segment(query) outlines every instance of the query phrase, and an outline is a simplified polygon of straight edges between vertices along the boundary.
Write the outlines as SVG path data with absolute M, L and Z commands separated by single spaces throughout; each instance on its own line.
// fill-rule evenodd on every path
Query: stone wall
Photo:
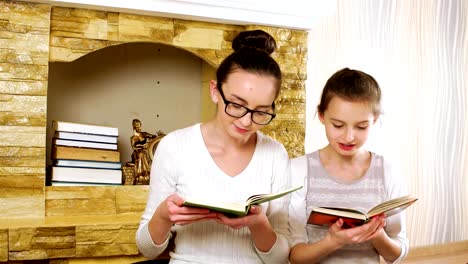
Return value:
M 304 85 L 306 76 L 306 32 L 276 28 L 252 26 L 246 27 L 208 23 L 89 10 L 52 7 L 47 5 L 8 1 L 0 1 L 0 70 L 0 182 L 0 201 L 4 206 L 0 217 L 20 216 L 31 217 L 39 217 L 44 215 L 45 144 L 48 61 L 72 61 L 93 51 L 112 45 L 131 42 L 157 42 L 179 47 L 195 54 L 213 66 L 217 66 L 224 57 L 231 52 L 231 41 L 238 32 L 246 29 L 261 28 L 272 34 L 278 42 L 279 50 L 274 55 L 279 62 L 284 72 L 284 83 L 282 92 L 278 100 L 278 118 L 263 130 L 270 135 L 282 142 L 293 157 L 303 153 L 305 105 Z
M 109 46 L 132 42 L 150 42 L 166 44 L 183 49 L 196 55 L 215 68 L 231 50 L 231 42 L 237 33 L 243 30 L 260 28 L 272 34 L 277 41 L 279 49 L 274 55 L 283 70 L 283 88 L 277 103 L 278 117 L 264 131 L 284 144 L 292 158 L 303 153 L 305 126 L 305 89 L 307 48 L 307 32 L 269 27 L 226 25 L 120 13 L 56 7 L 41 4 L 0 0 L 0 251 L 0 261 L 101 256 L 102 252 L 109 256 L 137 254 L 133 235 L 146 201 L 147 188 L 143 187 L 101 187 L 97 189 L 81 187 L 45 187 L 47 86 L 49 61 L 59 61 L 70 62 L 89 53 Z
M 0 217 L 42 217 L 44 213 L 45 148 L 46 130 L 46 108 L 50 23 L 50 6 L 37 4 L 30 4 L 8 1 L 0 1 L 0 202 L 1 206 Z
M 303 31 L 257 26 L 240 26 L 198 22 L 176 19 L 87 10 L 53 7 L 51 19 L 50 56 L 50 61 L 72 61 L 91 52 L 113 45 L 135 42 L 152 42 L 165 44 L 177 47 L 188 51 L 204 60 L 212 66 L 217 67 L 224 58 L 232 52 L 231 45 L 233 39 L 240 31 L 254 29 L 262 29 L 268 32 L 276 39 L 279 50 L 272 55 L 279 63 L 282 69 L 284 82 L 278 102 L 278 112 L 277 119 L 264 129 L 265 133 L 275 138 L 284 144 L 290 155 L 294 157 L 303 154 L 303 146 L 305 134 L 305 91 L 307 48 L 307 32 Z

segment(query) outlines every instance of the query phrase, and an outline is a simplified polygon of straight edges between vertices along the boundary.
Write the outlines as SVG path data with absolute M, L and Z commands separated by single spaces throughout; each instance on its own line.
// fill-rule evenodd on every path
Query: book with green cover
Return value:
M 191 207 L 206 208 L 215 211 L 223 213 L 230 216 L 237 217 L 243 216 L 247 215 L 252 205 L 256 205 L 276 199 L 284 196 L 299 189 L 303 187 L 301 186 L 299 187 L 291 188 L 278 193 L 262 194 L 253 195 L 248 198 L 245 203 L 228 203 L 212 201 L 205 201 L 187 198 L 183 205 Z

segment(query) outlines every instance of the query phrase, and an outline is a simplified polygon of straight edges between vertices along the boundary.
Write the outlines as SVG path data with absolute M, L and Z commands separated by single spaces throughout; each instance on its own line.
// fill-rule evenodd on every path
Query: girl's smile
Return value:
M 353 145 L 348 144 L 338 143 L 338 146 L 342 149 L 346 151 L 351 151 L 354 147 L 356 145 L 352 144 Z

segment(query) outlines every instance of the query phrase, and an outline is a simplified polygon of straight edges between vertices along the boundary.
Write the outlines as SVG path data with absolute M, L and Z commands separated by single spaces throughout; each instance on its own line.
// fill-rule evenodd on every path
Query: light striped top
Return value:
M 191 197 L 204 200 L 211 199 L 235 202 L 243 202 L 250 196 L 254 194 L 278 192 L 290 188 L 290 174 L 288 153 L 281 144 L 258 132 L 256 148 L 249 164 L 241 173 L 233 177 L 226 175 L 215 163 L 205 145 L 201 132 L 199 124 L 190 127 L 172 132 L 163 138 L 158 146 L 152 166 L 150 182 L 150 191 L 147 205 L 137 232 L 136 241 L 141 253 L 149 258 L 156 258 L 167 246 L 167 242 L 160 246 L 154 245 L 149 233 L 147 225 L 157 207 L 169 194 L 176 193 L 182 197 Z M 269 252 L 263 253 L 257 250 L 254 245 L 248 228 L 234 229 L 225 226 L 214 221 L 207 221 L 181 226 L 175 225 L 172 231 L 177 233 L 175 240 L 175 250 L 170 253 L 172 264 L 177 263 L 287 263 L 289 251 L 288 236 L 288 213 L 289 195 L 282 198 L 262 204 L 263 211 L 267 214 L 270 222 L 277 234 L 277 241 Z
M 317 242 L 325 237 L 328 231 L 327 227 L 305 224 L 314 206 L 327 207 L 342 207 L 353 208 L 365 212 L 378 204 L 387 200 L 405 195 L 406 189 L 399 179 L 400 175 L 393 172 L 389 164 L 384 161 L 383 157 L 373 153 L 370 165 L 364 176 L 352 183 L 343 183 L 330 176 L 325 169 L 319 158 L 319 151 L 314 152 L 295 159 L 291 162 L 293 184 L 303 183 L 307 190 L 300 190 L 292 194 L 290 209 L 291 228 L 293 244 Z M 369 241 L 355 245 L 348 245 L 334 252 L 320 263 L 380 263 L 380 257 Z M 407 255 L 408 247 L 408 241 L 406 237 L 405 218 L 405 212 L 387 218 L 385 230 L 387 235 L 399 243 L 402 249 L 401 256 L 393 263 L 399 263 Z

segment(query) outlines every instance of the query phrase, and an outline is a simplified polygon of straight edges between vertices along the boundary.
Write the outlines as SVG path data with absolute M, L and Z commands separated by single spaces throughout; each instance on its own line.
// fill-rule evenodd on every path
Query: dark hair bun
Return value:
M 262 30 L 253 30 L 249 31 L 244 31 L 239 33 L 234 39 L 232 43 L 233 50 L 237 51 L 243 48 L 253 48 L 261 50 L 266 52 L 269 54 L 273 53 L 276 49 L 276 42 L 272 36 L 266 32 Z

